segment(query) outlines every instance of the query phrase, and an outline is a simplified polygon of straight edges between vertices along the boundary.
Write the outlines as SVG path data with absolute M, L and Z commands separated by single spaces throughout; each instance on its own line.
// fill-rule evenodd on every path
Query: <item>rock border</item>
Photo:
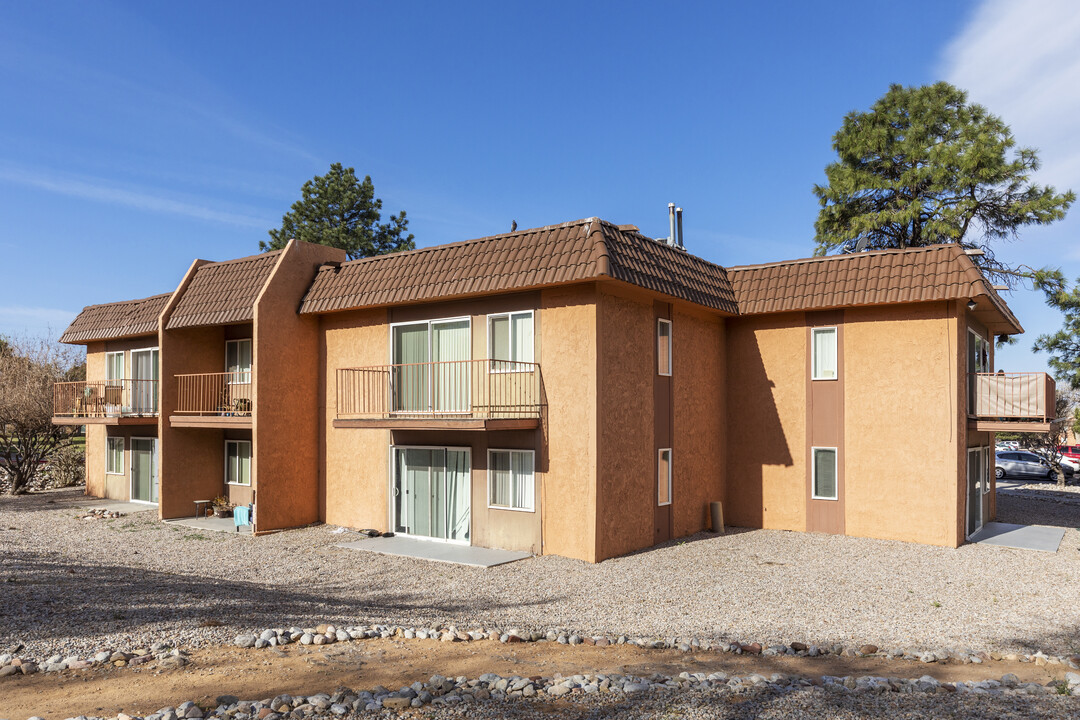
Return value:
M 988 695 L 1080 695 L 1080 674 L 1070 672 L 1063 683 L 1023 683 L 1013 674 L 977 682 L 941 682 L 929 676 L 913 679 L 873 676 L 826 676 L 816 679 L 784 674 L 733 676 L 723 672 L 707 674 L 683 672 L 677 676 L 657 674 L 648 677 L 614 674 L 585 674 L 545 677 L 501 676 L 490 672 L 477 678 L 433 676 L 426 682 L 417 682 L 394 691 L 381 686 L 358 692 L 342 686 L 333 692 L 294 696 L 285 694 L 259 700 L 244 700 L 232 695 L 217 696 L 214 707 L 202 707 L 190 700 L 142 717 L 120 713 L 115 720 L 199 720 L 205 718 L 280 720 L 287 718 L 336 717 L 388 710 L 407 711 L 416 708 L 483 701 L 498 702 L 524 701 L 557 697 L 567 699 L 600 693 L 608 693 L 628 697 L 642 693 L 708 690 L 735 694 L 763 689 L 782 694 L 823 686 L 840 693 L 970 693 Z M 69 720 L 106 720 L 83 715 Z

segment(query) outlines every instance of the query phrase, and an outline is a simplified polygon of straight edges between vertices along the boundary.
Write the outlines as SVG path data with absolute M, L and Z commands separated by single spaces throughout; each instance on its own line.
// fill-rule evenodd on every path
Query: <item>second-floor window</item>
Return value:
M 122 350 L 115 352 L 106 352 L 106 381 L 121 381 L 124 377 L 124 358 L 125 354 Z
M 516 365 L 519 363 L 534 363 L 533 337 L 534 319 L 532 311 L 488 315 L 489 356 L 492 361 L 492 372 L 525 371 L 531 368 Z
M 229 383 L 246 384 L 251 383 L 252 361 L 252 339 L 240 339 L 226 341 L 226 371 L 231 374 L 228 379 Z
M 837 349 L 837 327 L 826 327 L 812 329 L 812 380 L 836 380 L 838 376 Z
M 657 330 L 657 344 L 658 374 L 664 376 L 668 376 L 672 375 L 672 324 L 670 320 L 664 319 L 658 319 Z

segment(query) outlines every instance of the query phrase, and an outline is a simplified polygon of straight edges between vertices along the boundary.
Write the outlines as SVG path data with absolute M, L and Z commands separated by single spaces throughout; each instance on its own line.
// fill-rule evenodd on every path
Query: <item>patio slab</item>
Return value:
M 1064 536 L 1065 528 L 1035 525 L 1023 525 L 995 522 L 989 522 L 971 538 L 971 542 L 1006 547 L 1056 553 Z
M 530 553 L 461 545 L 394 536 L 369 538 L 337 545 L 342 548 L 368 551 L 388 555 L 395 555 L 470 566 L 487 568 L 532 557 Z
M 236 534 L 249 534 L 253 531 L 250 525 L 240 526 L 238 533 L 234 523 L 233 518 L 201 517 L 168 519 L 163 522 L 173 525 L 178 525 L 195 529 L 219 532 L 226 532 Z
M 151 510 L 156 513 L 159 505 L 155 504 L 110 500 L 106 499 L 102 500 L 90 498 L 86 502 L 77 506 L 89 509 L 103 509 L 110 512 L 118 512 L 126 514 L 141 512 Z

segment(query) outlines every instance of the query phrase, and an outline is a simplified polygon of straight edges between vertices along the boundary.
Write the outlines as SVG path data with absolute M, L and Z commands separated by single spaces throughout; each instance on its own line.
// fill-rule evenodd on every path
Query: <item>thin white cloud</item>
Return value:
M 45 334 L 51 337 L 60 333 L 54 331 L 58 328 L 62 329 L 67 327 L 78 313 L 56 308 L 21 306 L 0 306 L 0 335 L 16 336 L 26 334 Z
M 969 91 L 970 98 L 1001 117 L 1012 129 L 1019 145 L 1037 147 L 1043 164 L 1037 180 L 1063 188 L 1080 186 L 1080 134 L 1076 133 L 1076 118 L 1080 116 L 1080 4 L 1073 0 L 1048 0 L 1018 3 L 1011 0 L 988 0 L 977 8 L 969 22 L 943 52 L 942 76 L 955 85 Z
M 179 215 L 207 221 L 262 229 L 274 223 L 266 218 L 248 214 L 216 209 L 202 205 L 161 196 L 117 187 L 102 179 L 67 176 L 9 166 L 0 166 L 0 181 L 63 195 L 116 205 L 120 205 L 151 212 Z

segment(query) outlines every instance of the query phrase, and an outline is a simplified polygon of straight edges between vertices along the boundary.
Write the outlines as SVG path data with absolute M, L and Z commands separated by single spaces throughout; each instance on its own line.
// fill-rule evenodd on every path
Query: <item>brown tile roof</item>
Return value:
M 728 274 L 736 295 L 740 314 L 758 314 L 873 305 L 977 298 L 984 295 L 1009 326 L 1016 326 L 1008 332 L 1022 332 L 1020 325 L 1007 306 L 962 248 L 953 243 L 919 248 L 865 252 L 728 268 Z
M 222 262 L 210 263 L 198 267 L 193 278 L 181 296 L 169 318 L 166 329 L 229 324 L 253 320 L 254 301 L 265 284 L 282 250 Z
M 302 302 L 301 313 L 317 313 L 504 292 L 585 281 L 606 276 L 660 293 L 726 312 L 736 313 L 734 297 L 724 268 L 644 236 L 632 226 L 617 226 L 595 218 L 343 263 L 339 266 L 323 266 Z
M 95 305 L 85 307 L 66 330 L 60 339 L 62 343 L 80 344 L 99 340 L 124 338 L 157 333 L 158 317 L 172 293 L 167 293 L 147 298 Z

